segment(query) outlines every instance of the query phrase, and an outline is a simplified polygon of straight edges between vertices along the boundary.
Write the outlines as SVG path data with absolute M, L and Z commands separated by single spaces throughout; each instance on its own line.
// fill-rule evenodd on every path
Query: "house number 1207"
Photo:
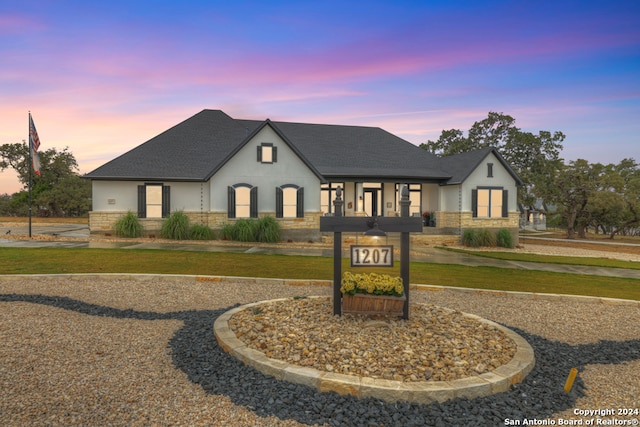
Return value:
M 351 247 L 351 267 L 393 267 L 393 245 L 385 246 L 375 246 L 353 245 Z

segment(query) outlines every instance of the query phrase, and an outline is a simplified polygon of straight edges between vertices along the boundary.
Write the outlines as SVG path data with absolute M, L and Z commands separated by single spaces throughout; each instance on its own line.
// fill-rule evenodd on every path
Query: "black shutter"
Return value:
M 508 190 L 503 190 L 502 203 L 502 217 L 508 217 Z
M 278 147 L 274 146 L 272 148 L 272 161 L 273 163 L 277 162 L 277 148 Z
M 141 218 L 146 218 L 146 186 L 144 185 L 138 185 L 138 217 Z
M 474 218 L 478 216 L 478 205 L 477 207 L 478 200 L 477 189 L 473 189 L 472 192 L 472 217 L 474 217 Z
M 162 189 L 162 218 L 166 218 L 170 216 L 170 186 L 164 186 L 163 184 Z
M 297 191 L 297 211 L 296 215 L 299 219 L 304 217 L 304 187 L 300 187 Z
M 250 191 L 250 217 L 253 218 L 257 218 L 258 216 L 258 187 L 253 187 Z
M 236 213 L 235 190 L 233 187 L 229 186 L 228 189 L 228 218 L 234 218 L 236 217 Z
M 276 218 L 283 218 L 283 192 L 282 188 L 278 187 L 276 187 Z
M 262 146 L 260 145 L 258 146 L 257 147 L 257 160 L 258 162 L 262 162 Z

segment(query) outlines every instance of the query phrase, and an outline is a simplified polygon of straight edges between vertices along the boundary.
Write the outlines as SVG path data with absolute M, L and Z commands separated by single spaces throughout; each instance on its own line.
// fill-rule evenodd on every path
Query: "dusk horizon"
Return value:
M 632 1 L 546 2 L 535 3 L 496 1 L 478 2 L 331 2 L 313 3 L 283 1 L 267 4 L 251 1 L 230 3 L 195 1 L 146 4 L 117 1 L 106 4 L 30 1 L 17 4 L 0 0 L 0 94 L 0 145 L 28 141 L 28 113 L 32 114 L 41 142 L 40 150 L 68 148 L 78 162 L 82 176 L 205 109 L 220 109 L 232 118 L 379 127 L 416 145 L 438 139 L 442 130 L 455 129 L 465 131 L 492 112 L 510 115 L 524 132 L 559 131 L 566 135 L 560 155 L 566 162 L 582 158 L 594 163 L 617 163 L 626 158 L 640 159 L 640 3 Z M 0 173 L 0 194 L 11 194 L 23 189 L 12 169 Z

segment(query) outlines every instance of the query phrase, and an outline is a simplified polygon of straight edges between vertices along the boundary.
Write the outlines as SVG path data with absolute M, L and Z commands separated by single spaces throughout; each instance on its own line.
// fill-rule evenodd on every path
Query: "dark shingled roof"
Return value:
M 516 181 L 517 185 L 523 186 L 522 181 L 500 154 L 496 148 L 488 147 L 440 158 L 443 169 L 450 173 L 451 177 L 448 181 L 442 184 L 451 185 L 460 184 L 465 181 L 468 177 L 490 153 L 493 153 Z
M 310 124 L 283 122 L 271 122 L 325 178 L 398 178 L 426 180 L 443 180 L 451 175 L 440 169 L 438 157 L 394 135 L 379 128 L 370 127 Z M 263 122 L 246 120 L 237 120 L 251 130 Z
M 201 181 L 206 180 L 210 172 L 238 146 L 246 138 L 246 129 L 220 110 L 205 110 L 188 119 L 87 174 L 86 177 L 92 179 L 130 180 L 172 180 Z
M 204 110 L 84 176 L 89 179 L 112 180 L 149 180 L 204 181 L 209 179 L 264 126 L 271 126 L 311 169 L 318 176 L 327 180 L 350 179 L 402 179 L 426 182 L 456 183 L 467 176 L 488 153 L 478 154 L 471 152 L 444 158 L 440 158 L 384 130 L 374 127 L 327 125 L 233 119 L 220 110 Z

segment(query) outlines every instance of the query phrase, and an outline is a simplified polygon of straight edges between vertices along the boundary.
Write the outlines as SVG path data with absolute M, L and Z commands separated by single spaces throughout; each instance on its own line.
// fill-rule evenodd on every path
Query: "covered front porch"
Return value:
M 373 181 L 344 181 L 327 182 L 321 186 L 321 211 L 324 216 L 334 215 L 332 202 L 335 198 L 335 191 L 340 186 L 343 190 L 344 210 L 342 214 L 346 216 L 400 216 L 400 190 L 405 186 L 409 187 L 410 211 L 410 216 L 423 218 L 423 226 L 428 227 L 435 227 L 437 223 L 437 211 L 439 211 L 439 185 L 434 183 Z

